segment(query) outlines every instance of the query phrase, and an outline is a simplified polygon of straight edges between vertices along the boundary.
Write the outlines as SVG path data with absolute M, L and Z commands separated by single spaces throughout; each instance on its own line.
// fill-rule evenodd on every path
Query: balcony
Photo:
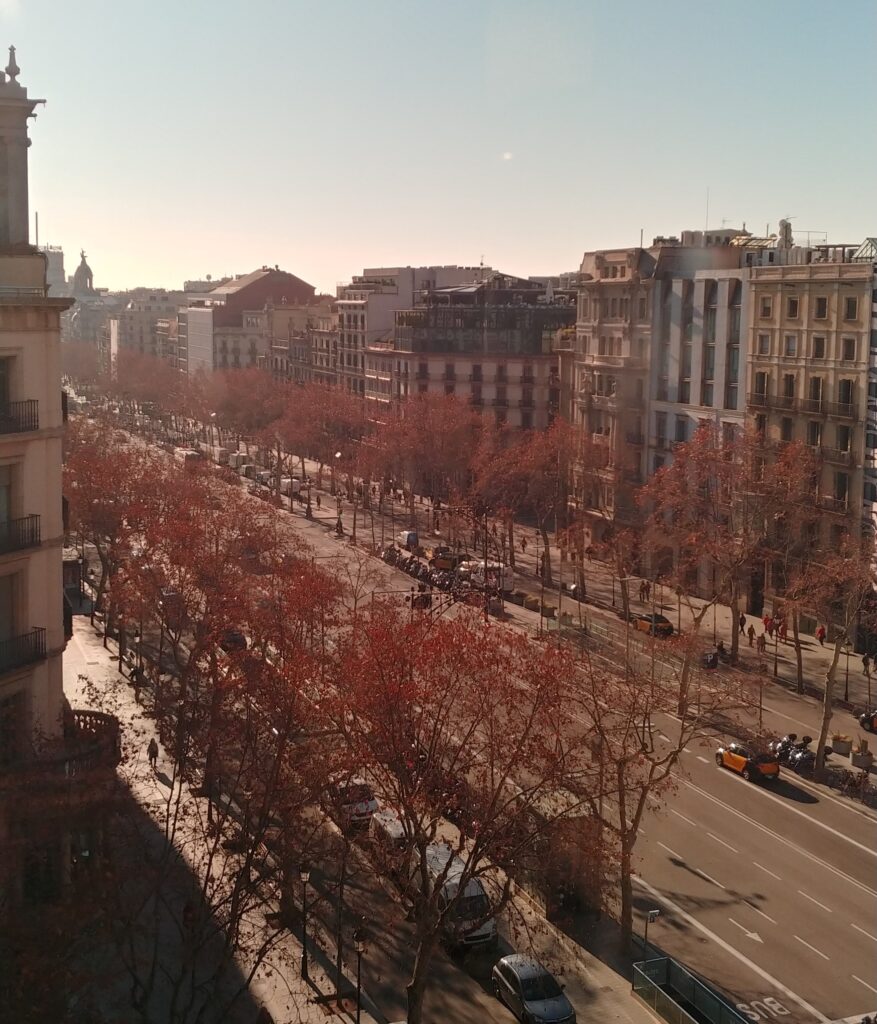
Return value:
M 534 401 L 532 397 L 522 397 L 519 404 L 521 408 L 530 409 L 534 409 Z
M 842 465 L 849 466 L 853 464 L 853 453 L 849 450 L 843 450 L 825 447 L 821 447 L 821 454 L 823 459 L 829 462 Z
M 68 787 L 73 779 L 80 778 L 92 785 L 95 781 L 95 772 L 112 772 L 121 760 L 120 726 L 117 718 L 105 713 L 84 709 L 65 711 L 63 726 L 63 737 L 46 743 L 29 756 L 17 758 L 13 766 L 19 773 L 30 773 L 35 785 L 51 785 L 57 781 Z M 88 797 L 93 793 L 89 788 Z
M 608 411 L 618 411 L 621 407 L 621 400 L 617 394 L 601 394 L 591 393 L 591 399 L 592 405 L 596 408 Z
M 498 397 L 493 399 L 493 406 L 499 408 L 508 408 L 508 398 L 502 398 Z
M 420 381 L 427 381 L 429 377 L 428 369 L 419 369 L 414 373 L 415 380 Z
M 535 378 L 533 374 L 529 373 L 525 373 L 520 376 L 520 381 L 521 385 L 528 386 L 532 386 L 535 382 Z
M 646 442 L 642 433 L 628 432 L 626 435 L 626 440 L 629 445 L 641 446 Z
M 455 383 L 457 380 L 457 376 L 455 372 L 451 372 L 445 371 L 442 377 L 443 382 L 450 383 Z
M 669 450 L 670 447 L 670 443 L 668 438 L 664 436 L 658 436 L 653 439 L 652 443 L 652 447 L 657 450 Z
M 37 400 L 27 400 L 18 402 L 10 402 L 0 406 L 0 434 L 8 434 L 35 431 L 39 429 L 39 404 Z
M 35 628 L 28 632 L 0 642 L 0 674 L 14 670 L 42 660 L 46 657 L 46 630 L 42 628 Z
M 773 404 L 776 409 L 783 410 L 794 410 L 796 402 L 794 395 L 778 395 L 773 399 Z
M 856 408 L 855 403 L 849 402 L 823 402 L 824 411 L 827 415 L 839 418 L 852 419 L 856 419 Z
M 765 393 L 755 392 L 757 393 L 749 393 L 747 397 L 748 405 L 755 408 L 768 408 L 770 405 L 770 397 Z
M 24 517 L 0 522 L 0 555 L 33 547 L 39 546 L 41 541 L 40 532 L 40 515 L 30 515 Z
M 801 398 L 799 406 L 801 412 L 813 414 L 820 414 L 824 412 L 825 403 L 821 397 Z
M 470 382 L 477 383 L 483 383 L 483 377 L 482 373 L 478 372 L 479 373 L 470 373 L 468 378 Z
M 827 511 L 843 515 L 847 514 L 849 507 L 848 499 L 830 496 L 819 496 L 819 507 Z

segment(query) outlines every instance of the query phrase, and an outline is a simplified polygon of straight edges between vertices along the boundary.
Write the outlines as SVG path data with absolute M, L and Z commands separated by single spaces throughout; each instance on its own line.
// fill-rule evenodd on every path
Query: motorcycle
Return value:
M 797 733 L 791 733 L 782 737 L 782 739 L 773 741 L 769 745 L 769 749 L 780 765 L 788 765 L 790 756 L 797 739 Z

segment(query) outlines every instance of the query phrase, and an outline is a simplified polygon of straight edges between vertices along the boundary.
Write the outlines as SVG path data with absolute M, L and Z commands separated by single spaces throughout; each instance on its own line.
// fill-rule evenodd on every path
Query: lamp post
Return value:
M 354 947 L 357 957 L 356 992 L 356 1015 L 355 1020 L 356 1024 L 360 1024 L 361 1010 L 361 968 L 362 958 L 365 948 L 366 933 L 364 927 L 361 925 L 353 931 L 353 939 Z
M 849 662 L 851 651 L 851 646 L 849 638 L 848 636 L 844 641 L 844 652 L 846 657 L 845 678 L 844 701 L 849 702 Z
M 310 868 L 308 862 L 302 862 L 299 868 L 299 876 L 302 883 L 302 942 L 301 965 L 301 977 L 309 980 L 307 938 L 307 887 L 310 875 Z
M 644 938 L 644 954 L 647 961 L 648 959 L 648 934 L 649 924 L 655 921 L 661 915 L 661 909 L 655 908 L 647 911 L 645 923 Z
M 778 678 L 778 650 L 779 630 L 774 623 L 774 657 L 773 674 L 774 678 Z

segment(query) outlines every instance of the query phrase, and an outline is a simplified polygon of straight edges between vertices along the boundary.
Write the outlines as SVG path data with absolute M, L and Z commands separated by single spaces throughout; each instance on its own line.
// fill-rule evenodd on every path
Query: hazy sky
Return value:
M 704 225 L 708 189 L 710 226 L 745 223 L 757 232 L 789 215 L 795 230 L 825 231 L 832 240 L 855 241 L 877 232 L 874 173 L 877 162 L 877 0 L 312 0 L 0 0 L 0 45 L 16 44 L 22 84 L 48 102 L 31 128 L 31 210 L 40 213 L 40 242 L 63 245 L 69 274 L 84 246 L 98 286 L 181 285 L 184 278 L 245 272 L 275 262 L 327 291 L 365 266 L 484 262 L 521 275 L 572 270 L 585 249 L 627 244 Z

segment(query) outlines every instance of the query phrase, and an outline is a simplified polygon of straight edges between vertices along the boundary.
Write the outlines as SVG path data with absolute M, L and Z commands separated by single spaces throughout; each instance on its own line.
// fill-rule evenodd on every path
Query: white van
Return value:
M 486 566 L 486 579 L 488 586 L 506 589 L 506 583 L 511 581 L 511 573 L 503 564 L 495 561 L 472 560 L 460 563 L 457 569 L 457 573 L 462 579 L 466 579 L 479 586 L 483 586 L 485 581 L 485 564 Z
M 456 898 L 457 902 L 454 909 L 445 921 L 443 929 L 443 943 L 452 948 L 472 948 L 497 945 L 497 925 L 493 917 L 483 920 L 491 907 L 480 878 L 469 879 L 462 895 L 458 896 L 460 883 L 464 870 L 464 864 L 446 843 L 433 843 L 426 848 L 426 866 L 433 884 L 443 877 L 439 903 L 442 910 Z M 416 879 L 418 873 L 415 869 L 412 876 Z

